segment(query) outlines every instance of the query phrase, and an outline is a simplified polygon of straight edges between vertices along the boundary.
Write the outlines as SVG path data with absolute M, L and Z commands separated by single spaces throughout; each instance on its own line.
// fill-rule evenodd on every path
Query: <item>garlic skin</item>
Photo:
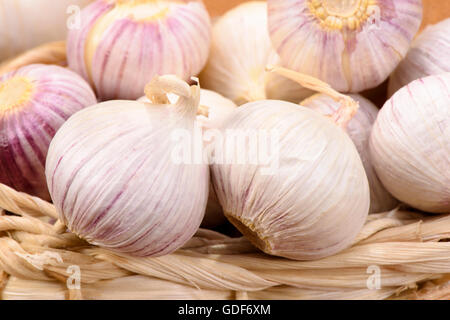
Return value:
M 199 88 L 188 84 L 175 76 L 162 76 L 154 79 L 146 88 L 146 93 L 152 103 L 121 100 L 104 102 L 81 111 L 70 118 L 57 133 L 50 146 L 46 166 L 46 175 L 51 196 L 62 220 L 70 230 L 92 244 L 135 256 L 159 256 L 171 253 L 179 248 L 195 234 L 203 218 L 208 195 L 209 169 L 206 163 L 188 163 L 174 161 L 173 152 L 180 144 L 172 138 L 177 129 L 193 133 L 199 100 Z M 181 96 L 175 104 L 170 104 L 165 95 L 168 91 Z M 191 134 L 192 143 L 201 143 L 201 138 Z
M 209 130 L 219 129 L 233 113 L 237 106 L 232 101 L 213 91 L 204 89 L 201 89 L 200 104 L 199 112 L 201 110 L 204 111 L 196 116 L 200 126 L 204 131 Z M 210 185 L 208 201 L 204 218 L 202 222 L 201 226 L 205 228 L 214 228 L 226 222 L 226 219 L 222 208 L 217 198 L 214 188 Z
M 450 73 L 445 73 L 416 80 L 396 92 L 386 103 L 379 113 L 371 134 L 370 147 L 373 163 L 378 176 L 388 191 L 401 201 L 413 207 L 427 212 L 438 213 L 450 212 L 450 101 Z
M 450 72 L 450 36 L 449 32 L 450 28 L 450 17 L 436 24 L 429 26 L 414 40 L 408 53 L 391 76 L 389 82 L 388 92 L 390 97 L 398 90 L 404 86 L 417 79 L 427 76 Z
M 96 97 L 89 85 L 77 74 L 64 68 L 57 66 L 35 64 L 23 67 L 15 71 L 0 76 L 0 182 L 20 191 L 48 200 L 50 199 L 44 171 L 45 159 L 50 142 L 58 129 L 71 115 L 84 108 L 97 103 Z
M 233 161 L 225 162 L 214 160 L 211 166 L 213 184 L 220 202 L 228 219 L 259 248 L 270 254 L 297 260 L 311 260 L 329 256 L 342 250 L 350 245 L 362 227 L 367 217 L 370 203 L 369 185 L 361 160 L 353 143 L 347 134 L 331 120 L 314 111 L 298 105 L 283 101 L 271 100 L 262 100 L 243 105 L 228 119 L 221 130 L 225 138 L 224 146 L 228 143 L 226 132 L 246 132 L 246 130 L 262 130 L 279 137 L 271 157 L 276 158 L 274 171 L 268 174 L 262 170 L 268 165 L 261 162 L 254 164 L 250 162 L 238 164 L 237 156 L 251 147 L 247 141 L 242 150 L 230 150 L 225 147 L 222 152 Z
M 398 201 L 386 190 L 377 176 L 370 157 L 369 140 L 372 127 L 377 117 L 379 110 L 373 103 L 360 95 L 353 94 L 349 96 L 359 103 L 359 108 L 354 117 L 349 122 L 346 128 L 346 131 L 354 143 L 358 151 L 364 166 L 369 183 L 370 191 L 370 206 L 369 213 L 376 213 L 385 212 L 393 209 L 398 205 Z M 317 94 L 302 102 L 301 105 L 325 115 L 330 116 L 336 113 L 340 106 L 336 101 L 324 94 Z
M 280 56 L 282 63 L 291 69 L 316 77 L 328 83 L 335 89 L 341 92 L 350 92 L 357 93 L 377 86 L 387 79 L 391 73 L 406 54 L 412 40 L 419 28 L 422 17 L 422 0 L 354 0 L 350 1 L 338 0 L 268 0 L 268 10 L 269 32 L 273 45 Z
M 218 129 L 235 110 L 236 106 L 232 101 L 213 91 L 205 89 L 200 89 L 200 105 L 197 114 L 197 121 L 204 134 L 208 130 Z M 222 208 L 219 203 L 213 187 L 210 187 L 208 201 L 204 218 L 201 226 L 207 228 L 213 228 L 223 224 L 226 220 Z M 177 102 L 178 96 L 172 94 L 168 95 L 169 100 L 173 103 Z M 137 101 L 149 102 L 148 98 L 144 96 Z
M 202 2 L 198 1 L 144 0 L 139 1 L 111 0 L 98 0 L 83 10 L 81 16 L 82 24 L 80 29 L 71 30 L 68 36 L 67 49 L 69 67 L 91 82 L 101 100 L 122 99 L 134 100 L 141 96 L 145 86 L 155 75 L 174 74 L 185 80 L 199 73 L 207 61 L 210 42 L 210 18 Z
M 313 93 L 309 90 L 305 89 L 296 83 L 283 77 L 265 72 L 266 64 L 279 64 L 279 58 L 272 46 L 267 29 L 267 3 L 262 1 L 250 1 L 239 5 L 228 12 L 214 23 L 212 31 L 212 41 L 209 59 L 205 68 L 199 76 L 204 87 L 215 91 L 234 101 L 238 105 L 253 101 L 267 99 L 277 99 L 291 101 L 297 103 Z
M 21 0 L 0 0 L 0 61 L 13 57 L 22 52 L 44 43 L 65 39 L 68 31 L 68 22 L 71 18 L 76 23 L 77 8 L 72 6 L 78 6 L 80 9 L 94 1 L 92 0 Z

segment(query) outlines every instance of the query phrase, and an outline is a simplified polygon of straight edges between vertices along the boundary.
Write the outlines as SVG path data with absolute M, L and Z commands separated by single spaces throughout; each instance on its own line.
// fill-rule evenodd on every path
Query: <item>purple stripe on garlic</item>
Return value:
M 407 53 L 410 43 L 418 30 L 422 19 L 422 0 L 357 0 L 349 1 L 327 0 L 268 0 L 269 33 L 273 44 L 281 58 L 282 63 L 288 67 L 297 71 L 314 76 L 328 83 L 337 90 L 343 92 L 358 92 L 375 87 L 383 82 L 390 74 Z
M 71 115 L 84 108 L 97 103 L 94 92 L 82 78 L 73 72 L 58 66 L 38 65 L 29 65 L 0 77 L 0 137 L 1 141 L 0 156 L 0 182 L 8 185 L 16 189 L 49 200 L 50 196 L 47 187 L 44 171 L 45 160 L 50 142 L 57 130 Z

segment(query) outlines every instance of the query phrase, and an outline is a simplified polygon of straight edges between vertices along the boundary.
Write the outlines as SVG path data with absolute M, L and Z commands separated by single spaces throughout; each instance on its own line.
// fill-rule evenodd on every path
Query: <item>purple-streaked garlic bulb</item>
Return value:
M 434 213 L 445 213 L 450 212 L 450 72 L 418 79 L 414 81 L 396 92 L 380 111 L 373 127 L 370 142 L 370 149 L 374 166 L 379 177 L 386 188 L 399 200 L 415 208 Z
M 274 46 L 281 58 L 282 63 L 289 68 L 318 78 L 328 83 L 335 89 L 342 92 L 358 92 L 375 87 L 387 79 L 391 73 L 406 54 L 412 40 L 419 28 L 422 17 L 422 0 L 268 0 L 268 10 L 269 32 Z
M 199 73 L 207 60 L 210 43 L 210 18 L 202 2 L 194 0 L 175 1 L 171 0 L 98 0 L 81 11 L 81 28 L 70 30 L 67 43 L 67 51 L 69 67 L 91 82 L 101 100 L 120 99 L 136 99 L 141 96 L 146 84 L 156 75 L 174 74 L 185 80 Z
M 76 73 L 58 66 L 36 64 L 23 67 L 15 71 L 0 76 L 0 182 L 23 192 L 49 200 L 50 198 L 46 182 L 44 165 L 49 145 L 54 135 L 61 125 L 73 114 L 84 108 L 97 103 L 96 97 L 89 85 Z
M 399 203 L 384 187 L 376 174 L 371 161 L 369 146 L 369 140 L 372 127 L 377 117 L 379 109 L 370 101 L 358 94 L 353 94 L 349 96 L 359 103 L 359 108 L 354 117 L 349 122 L 346 128 L 347 132 L 354 143 L 358 151 L 362 161 L 369 181 L 370 193 L 370 213 L 376 213 L 385 212 L 395 208 Z M 327 116 L 331 116 L 337 112 L 340 107 L 339 103 L 334 100 L 330 97 L 324 94 L 317 94 L 303 101 L 301 105 L 317 111 Z
M 234 101 L 238 105 L 252 101 L 264 99 L 278 99 L 291 101 L 297 103 L 312 94 L 313 92 L 302 87 L 296 83 L 273 73 L 266 73 L 266 64 L 280 64 L 279 58 L 272 46 L 267 29 L 267 3 L 263 1 L 250 1 L 239 5 L 226 13 L 215 22 L 212 31 L 212 41 L 209 59 L 205 68 L 200 75 L 202 84 L 207 88 L 215 91 Z
M 200 105 L 197 112 L 197 120 L 199 125 L 203 132 L 204 136 L 207 134 L 208 130 L 212 130 L 220 128 L 224 122 L 235 110 L 236 106 L 232 101 L 213 91 L 205 89 L 201 89 L 200 96 Z M 202 227 L 211 228 L 218 226 L 226 221 L 222 208 L 217 199 L 214 189 L 211 186 L 209 192 L 209 197 L 204 218 L 202 222 Z M 169 94 L 169 100 L 174 104 L 179 96 L 173 94 Z M 144 96 L 137 101 L 149 102 L 148 98 Z
M 194 135 L 196 115 L 199 103 L 200 91 L 198 86 L 190 86 L 179 78 L 174 76 L 155 77 L 146 87 L 146 95 L 152 103 L 122 100 L 104 102 L 81 111 L 70 118 L 57 133 L 50 146 L 46 164 L 46 175 L 51 196 L 62 220 L 71 231 L 93 244 L 119 252 L 136 256 L 159 256 L 171 253 L 179 248 L 195 234 L 203 218 L 208 197 L 209 175 L 208 163 L 196 162 L 193 156 L 188 158 L 190 150 L 202 145 L 201 136 Z M 170 92 L 180 96 L 176 103 L 171 104 L 165 95 Z
M 48 42 L 63 40 L 66 38 L 68 29 L 77 27 L 78 19 L 78 15 L 82 8 L 94 0 L 0 0 L 0 61 L 10 58 L 26 50 Z
M 330 94 L 342 103 L 342 107 L 329 119 L 319 113 L 297 104 L 278 100 L 262 100 L 245 104 L 237 109 L 221 129 L 223 138 L 218 141 L 211 155 L 212 181 L 219 200 L 228 219 L 254 244 L 267 253 L 298 260 L 312 260 L 332 255 L 350 246 L 366 221 L 370 204 L 369 185 L 360 156 L 353 142 L 343 129 L 357 109 L 357 105 L 351 98 L 338 94 L 329 87 L 311 78 L 300 77 L 300 84 Z
M 388 91 L 390 97 L 399 89 L 417 79 L 427 76 L 450 72 L 450 17 L 436 24 L 429 26 L 413 41 L 412 46 L 408 53 L 391 76 Z

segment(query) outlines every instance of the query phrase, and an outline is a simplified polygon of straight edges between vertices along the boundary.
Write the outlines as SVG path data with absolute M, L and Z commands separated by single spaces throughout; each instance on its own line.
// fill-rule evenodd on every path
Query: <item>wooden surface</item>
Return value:
M 424 8 L 424 16 L 423 27 L 431 23 L 432 24 L 444 19 L 450 17 L 450 0 L 423 0 Z M 222 14 L 228 10 L 245 1 L 241 0 L 204 0 L 204 1 L 210 12 L 212 16 L 217 16 Z
M 450 0 L 423 0 L 424 6 L 424 17 L 423 21 L 422 28 L 429 24 L 434 24 L 446 18 L 450 18 Z

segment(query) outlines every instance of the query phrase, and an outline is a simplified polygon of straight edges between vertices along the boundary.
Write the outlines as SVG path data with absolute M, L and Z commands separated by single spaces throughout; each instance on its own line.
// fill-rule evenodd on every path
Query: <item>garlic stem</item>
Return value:
M 181 97 L 190 97 L 190 92 L 189 85 L 185 82 L 175 76 L 169 75 L 159 77 L 155 77 L 150 83 L 146 85 L 145 89 L 145 93 L 147 97 L 151 102 L 156 103 L 170 104 L 168 99 L 167 94 L 172 93 L 177 95 Z
M 206 117 L 209 117 L 209 108 L 208 106 L 200 105 L 197 112 L 197 115 L 202 115 Z
M 179 98 L 175 104 L 175 106 L 181 107 L 183 113 L 186 112 L 190 113 L 194 116 L 196 115 L 200 99 L 200 88 L 197 84 L 190 87 L 187 83 L 176 76 L 172 75 L 163 75 L 165 76 L 156 77 L 149 83 L 145 87 L 145 96 L 154 104 L 171 104 L 168 97 L 168 94 L 174 94 L 179 96 Z
M 340 93 L 335 90 L 328 84 L 314 77 L 285 68 L 277 66 L 268 65 L 265 69 L 269 72 L 273 72 L 295 81 L 305 88 L 325 94 L 329 96 L 334 100 L 340 103 L 341 107 L 331 117 L 338 127 L 345 128 L 356 113 L 360 104 L 349 96 Z
M 242 98 L 247 101 L 251 101 L 266 100 L 267 98 L 265 86 L 261 86 L 257 83 L 256 83 L 252 85 L 250 90 L 245 94 L 244 94 Z

